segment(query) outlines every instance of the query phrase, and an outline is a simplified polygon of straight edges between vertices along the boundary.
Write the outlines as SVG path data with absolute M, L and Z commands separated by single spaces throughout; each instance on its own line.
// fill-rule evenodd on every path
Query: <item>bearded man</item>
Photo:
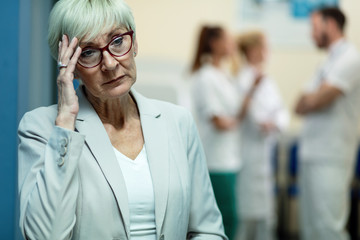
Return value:
M 327 50 L 327 58 L 318 70 L 297 103 L 295 112 L 304 117 L 304 124 L 300 139 L 300 174 L 299 178 L 300 194 L 300 227 L 302 240 L 348 240 L 349 236 L 345 229 L 349 213 L 349 192 L 354 166 L 358 144 L 358 125 L 360 117 L 360 56 L 356 48 L 345 39 L 344 34 L 346 19 L 343 13 L 337 8 L 325 8 L 314 11 L 311 16 L 312 36 L 314 41 L 318 48 Z

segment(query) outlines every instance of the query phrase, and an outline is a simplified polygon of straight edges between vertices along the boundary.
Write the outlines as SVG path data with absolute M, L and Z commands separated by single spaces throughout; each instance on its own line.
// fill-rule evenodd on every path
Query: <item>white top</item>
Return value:
M 127 190 L 130 214 L 130 232 L 131 240 L 156 240 L 155 208 L 155 201 L 152 181 L 145 148 L 145 145 L 135 160 L 129 158 L 114 148 L 115 153 L 123 174 Z
M 319 111 L 310 113 L 305 116 L 304 127 L 301 138 L 300 154 L 304 160 L 315 159 L 320 159 L 336 161 L 347 159 L 353 161 L 357 147 L 358 125 L 360 118 L 360 56 L 357 50 L 353 45 L 342 39 L 330 47 L 328 57 L 316 73 L 306 91 L 310 93 L 316 91 L 324 81 L 328 84 L 336 87 L 342 91 L 344 95 L 339 97 L 329 106 Z
M 248 112 L 246 116 L 254 123 L 257 125 L 259 131 L 260 131 L 259 124 L 271 121 L 270 122 L 274 123 L 279 130 L 282 131 L 287 127 L 289 120 L 289 114 L 284 105 L 281 97 L 277 87 L 271 78 L 265 75 L 260 83 L 257 87 L 252 97 Z M 245 97 L 249 91 L 255 80 L 256 76 L 256 70 L 251 66 L 247 64 L 240 72 L 237 77 L 237 86 L 240 93 L 241 97 Z
M 270 162 L 269 158 L 270 152 L 263 152 L 266 151 L 271 151 L 271 146 L 265 146 L 265 144 L 275 143 L 277 133 L 284 130 L 288 126 L 289 120 L 289 114 L 283 103 L 282 99 L 276 86 L 272 79 L 265 75 L 253 94 L 246 116 L 241 124 L 241 150 L 242 162 L 249 161 L 253 164 L 261 162 L 263 167 L 270 167 Z M 248 65 L 244 67 L 237 77 L 237 86 L 241 96 L 245 97 L 248 93 L 256 77 L 256 72 L 254 68 Z M 276 126 L 279 131 L 275 131 L 271 133 L 266 134 L 261 130 L 261 125 L 267 122 L 271 122 Z M 272 169 L 266 169 L 269 171 Z
M 248 218 L 261 219 L 271 217 L 273 213 L 272 196 L 273 185 L 271 156 L 279 131 L 284 131 L 288 124 L 289 120 L 289 114 L 284 105 L 277 87 L 271 78 L 265 75 L 257 87 L 253 95 L 246 115 L 241 125 L 241 158 L 243 162 L 243 166 L 238 181 L 238 210 L 241 218 Z M 237 84 L 238 90 L 243 97 L 247 95 L 256 77 L 256 71 L 252 66 L 246 65 L 241 70 L 237 76 Z M 261 129 L 260 123 L 271 122 L 280 130 L 265 134 Z
M 209 64 L 206 64 L 194 74 L 193 79 L 192 94 L 194 110 L 196 114 L 197 123 L 199 131 L 203 144 L 207 159 L 209 171 L 215 172 L 235 172 L 240 169 L 239 142 L 239 137 L 237 129 L 235 129 L 228 131 L 221 131 L 215 128 L 215 127 L 211 120 L 215 116 L 234 116 L 240 111 L 240 102 L 239 97 L 234 85 L 230 80 L 229 75 L 221 70 Z

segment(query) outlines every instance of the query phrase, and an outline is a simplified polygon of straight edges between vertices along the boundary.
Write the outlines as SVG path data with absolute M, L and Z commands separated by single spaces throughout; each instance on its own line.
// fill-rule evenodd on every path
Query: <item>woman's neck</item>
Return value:
M 127 94 L 118 98 L 110 99 L 106 99 L 104 100 L 94 96 L 88 91 L 86 91 L 87 98 L 92 105 L 99 116 L 103 124 L 111 124 L 115 128 L 123 128 L 128 121 L 132 118 L 139 118 L 139 113 L 135 102 L 129 92 L 128 94 Z
M 216 67 L 219 68 L 221 67 L 221 63 L 222 57 L 221 57 L 217 55 L 213 54 L 211 60 L 211 64 Z

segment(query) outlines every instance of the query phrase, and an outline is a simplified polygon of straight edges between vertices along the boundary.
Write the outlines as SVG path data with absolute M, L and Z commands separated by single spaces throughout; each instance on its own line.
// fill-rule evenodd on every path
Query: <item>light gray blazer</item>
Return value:
M 20 227 L 24 236 L 28 239 L 43 239 L 56 240 L 60 239 L 109 240 L 130 239 L 130 225 L 127 192 L 122 173 L 110 141 L 101 121 L 92 106 L 83 95 L 81 90 L 78 90 L 80 109 L 76 122 L 76 131 L 70 131 L 54 125 L 58 106 L 42 107 L 25 114 L 19 125 L 18 176 L 20 200 Z M 146 98 L 133 90 L 131 92 L 138 105 L 155 195 L 155 207 L 157 239 L 181 240 L 188 239 L 227 239 L 224 234 L 221 215 L 215 201 L 206 166 L 204 153 L 191 115 L 183 108 L 167 103 Z

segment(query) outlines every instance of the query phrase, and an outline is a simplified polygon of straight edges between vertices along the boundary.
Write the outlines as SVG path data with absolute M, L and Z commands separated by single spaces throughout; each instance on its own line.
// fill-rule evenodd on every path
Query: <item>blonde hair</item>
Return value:
M 260 31 L 255 30 L 253 31 L 246 32 L 240 35 L 237 39 L 237 44 L 238 50 L 242 55 L 246 56 L 249 49 L 253 48 L 254 47 L 261 46 L 263 43 L 265 37 L 264 33 Z
M 96 38 L 98 35 L 103 34 L 111 30 L 115 27 L 125 27 L 126 29 L 135 31 L 135 23 L 130 7 L 122 0 L 59 0 L 54 6 L 50 14 L 48 34 L 48 42 L 52 56 L 57 60 L 58 52 L 58 44 L 61 39 L 63 34 L 66 34 L 70 40 L 74 37 L 78 37 L 79 41 L 83 40 L 90 41 Z

